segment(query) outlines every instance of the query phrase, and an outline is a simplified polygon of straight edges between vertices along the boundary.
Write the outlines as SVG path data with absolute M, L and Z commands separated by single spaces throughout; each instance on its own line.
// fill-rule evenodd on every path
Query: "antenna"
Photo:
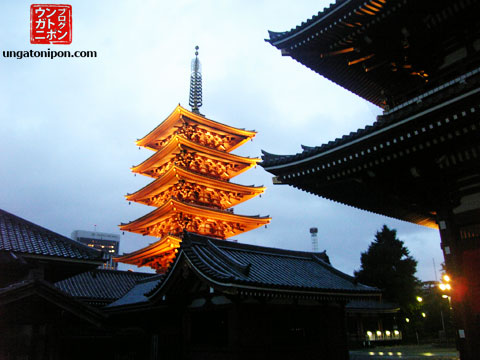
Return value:
M 198 58 L 198 51 L 199 47 L 197 45 L 195 48 L 195 57 L 193 60 L 192 58 L 191 67 L 190 90 L 189 103 L 192 109 L 192 112 L 200 114 L 199 108 L 202 106 L 202 85 L 201 64 Z
M 318 228 L 314 227 L 310 228 L 311 239 L 312 243 L 312 251 L 314 252 L 318 252 L 318 240 L 317 236 L 318 232 Z

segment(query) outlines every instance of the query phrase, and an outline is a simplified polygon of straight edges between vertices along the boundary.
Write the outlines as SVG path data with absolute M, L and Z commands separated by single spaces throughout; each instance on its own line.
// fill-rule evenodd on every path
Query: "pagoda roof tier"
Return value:
M 184 135 L 188 139 L 190 131 L 196 132 L 195 140 L 205 146 L 229 152 L 237 148 L 256 135 L 256 131 L 250 131 L 229 126 L 207 118 L 199 114 L 193 113 L 178 105 L 172 113 L 159 125 L 144 137 L 136 141 L 136 144 L 153 150 L 159 150 L 168 142 L 168 138 L 173 136 L 182 128 L 185 130 Z M 186 129 L 185 125 L 194 127 Z
M 144 248 L 138 250 L 130 253 L 124 254 L 121 256 L 114 257 L 114 261 L 134 265 L 139 267 L 148 266 L 161 272 L 165 271 L 174 260 L 179 247 L 182 240 L 179 237 L 168 235 Z
M 174 165 L 169 170 L 156 180 L 134 193 L 126 195 L 127 200 L 145 204 L 152 206 L 160 206 L 172 197 L 180 200 L 198 203 L 203 203 L 223 209 L 229 208 L 258 195 L 264 192 L 266 188 L 240 185 L 199 174 Z M 205 201 L 201 200 L 205 197 Z
M 476 15 L 480 12 L 480 5 L 478 1 L 457 0 L 446 1 L 390 0 L 337 0 L 335 3 L 293 29 L 282 32 L 269 32 L 268 42 L 280 50 L 283 56 L 289 56 L 326 78 L 365 99 L 387 110 L 400 105 L 415 97 L 447 82 L 455 78 L 462 72 L 473 70 L 480 59 L 480 52 L 469 50 L 474 48 L 478 50 L 478 40 L 480 36 L 480 23 Z
M 129 223 L 120 225 L 121 230 L 159 237 L 171 234 L 180 234 L 185 230 L 203 235 L 207 235 L 222 239 L 237 235 L 244 232 L 249 231 L 269 223 L 272 218 L 268 217 L 237 215 L 229 211 L 211 209 L 206 207 L 192 204 L 185 203 L 172 199 L 162 206 L 138 219 Z
M 196 172 L 203 173 L 226 180 L 238 175 L 256 165 L 261 160 L 258 158 L 248 158 L 220 151 L 197 144 L 175 134 L 166 145 L 160 150 L 140 164 L 131 168 L 132 172 L 138 173 L 155 178 L 167 171 L 172 166 L 174 162 Z

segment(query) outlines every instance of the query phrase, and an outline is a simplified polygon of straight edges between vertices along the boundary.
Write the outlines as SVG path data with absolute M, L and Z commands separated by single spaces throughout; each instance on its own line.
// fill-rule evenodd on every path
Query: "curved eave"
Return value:
M 179 104 L 170 115 L 159 125 L 144 137 L 136 141 L 136 145 L 146 147 L 153 150 L 157 150 L 156 146 L 152 148 L 150 144 L 167 132 L 176 125 L 181 122 L 181 116 L 186 116 L 190 119 L 209 128 L 218 130 L 226 134 L 230 134 L 241 137 L 245 138 L 227 151 L 231 151 L 240 146 L 247 141 L 255 136 L 257 132 L 237 128 L 220 123 L 189 111 L 184 108 Z
M 234 203 L 231 206 L 238 204 L 254 197 L 262 193 L 266 190 L 266 187 L 258 187 L 246 186 L 225 181 L 216 179 L 192 172 L 174 165 L 171 169 L 159 178 L 136 192 L 125 196 L 128 201 L 133 201 L 143 203 L 148 205 L 147 199 L 152 197 L 166 190 L 174 184 L 182 180 L 193 182 L 196 184 L 210 187 L 219 190 L 231 192 L 236 192 L 244 194 L 244 196 L 241 200 Z
M 121 224 L 119 229 L 134 232 L 144 233 L 146 228 L 161 222 L 179 212 L 190 215 L 204 217 L 214 220 L 221 221 L 226 221 L 236 223 L 240 223 L 248 228 L 248 231 L 267 224 L 268 224 L 272 218 L 268 217 L 238 215 L 226 211 L 207 208 L 205 207 L 181 202 L 174 199 L 171 199 L 170 201 L 159 208 L 143 216 L 138 219 L 127 224 Z
M 248 158 L 216 150 L 197 144 L 179 136 L 175 135 L 163 148 L 140 164 L 131 168 L 131 171 L 135 173 L 144 173 L 151 169 L 162 165 L 169 161 L 176 153 L 177 150 L 184 148 L 188 148 L 196 152 L 216 160 L 235 163 L 245 165 L 245 168 L 235 174 L 235 176 L 243 172 L 256 165 L 261 159 L 257 158 Z
M 180 247 L 181 239 L 177 237 L 169 235 L 156 242 L 155 242 L 144 248 L 138 250 L 131 253 L 124 254 L 121 256 L 117 256 L 113 258 L 114 261 L 136 265 L 140 263 L 144 259 L 148 258 L 169 252 L 173 251 Z
M 358 130 L 351 135 L 345 136 L 330 143 L 322 145 L 315 151 L 304 150 L 303 152 L 292 155 L 278 155 L 262 150 L 263 155 L 263 160 L 260 164 L 264 169 L 275 174 L 281 171 L 286 171 L 292 167 L 304 164 L 317 159 L 328 156 L 340 151 L 359 146 L 364 142 L 383 135 L 387 134 L 392 131 L 399 131 L 406 126 L 410 126 L 421 120 L 424 116 L 432 116 L 431 114 L 438 114 L 453 104 L 461 104 L 461 101 L 480 94 L 480 87 L 477 87 L 467 92 L 459 95 L 427 108 L 419 112 L 397 120 L 384 126 L 375 127 L 370 125 Z
M 305 189 L 297 185 L 290 183 L 285 183 L 294 187 L 299 190 L 301 190 L 313 195 L 316 195 L 327 200 L 350 207 L 370 213 L 374 214 L 388 217 L 407 222 L 412 223 L 430 228 L 437 230 L 439 229 L 437 224 L 435 218 L 426 216 L 419 213 L 410 212 L 401 214 L 399 213 L 394 214 L 378 211 L 373 210 L 369 208 L 363 207 L 360 205 L 354 205 L 350 203 L 344 202 L 332 197 L 328 197 Z
M 281 33 L 270 32 L 270 37 L 267 41 L 281 51 L 282 55 L 291 57 L 298 62 L 348 91 L 380 107 L 385 109 L 385 97 L 380 93 L 394 88 L 379 80 L 373 75 L 362 68 L 348 65 L 348 61 L 340 60 L 331 54 L 345 54 L 341 52 L 349 48 L 359 51 L 360 44 L 364 37 L 363 33 L 380 21 L 389 22 L 385 19 L 404 5 L 404 1 L 368 0 L 345 0 L 338 1 L 328 9 L 292 30 Z M 374 68 L 376 72 L 380 71 L 378 64 L 390 63 L 388 59 L 384 59 L 377 53 L 373 51 L 377 60 Z M 392 73 L 389 69 L 386 75 L 390 77 L 395 76 L 394 84 L 398 81 L 399 73 Z M 409 87 L 416 83 L 408 74 Z M 351 41 L 358 37 L 361 41 Z M 363 54 L 364 57 L 371 54 Z
M 331 4 L 329 8 L 325 8 L 323 12 L 320 12 L 315 16 L 295 28 L 288 31 L 280 32 L 269 31 L 270 39 L 266 40 L 279 49 L 281 49 L 285 43 L 291 42 L 303 36 L 308 32 L 316 28 L 321 28 L 321 34 L 328 29 L 328 26 L 322 26 L 319 24 L 325 23 L 329 24 L 334 23 L 336 24 L 345 12 L 344 10 L 356 2 L 360 4 L 364 4 L 364 1 L 354 0 L 345 0 L 341 1 L 337 0 L 336 3 Z M 383 0 L 378 1 L 382 4 Z M 343 18 L 347 18 L 346 14 Z M 348 14 L 351 15 L 352 11 Z
M 272 293 L 277 293 L 317 297 L 328 298 L 344 298 L 346 297 L 351 299 L 367 297 L 380 297 L 382 293 L 377 290 L 366 290 L 362 289 L 356 290 L 344 290 L 324 288 L 295 287 L 286 285 L 280 286 L 276 284 L 267 284 L 255 282 L 241 281 L 231 278 L 226 279 L 221 276 L 216 277 L 205 273 L 195 265 L 195 261 L 191 260 L 189 255 L 182 251 L 181 253 L 185 256 L 191 267 L 195 271 L 197 275 L 201 277 L 209 283 L 218 286 L 222 291 L 226 288 L 233 288 L 240 289 L 247 293 L 258 294 L 257 291 Z

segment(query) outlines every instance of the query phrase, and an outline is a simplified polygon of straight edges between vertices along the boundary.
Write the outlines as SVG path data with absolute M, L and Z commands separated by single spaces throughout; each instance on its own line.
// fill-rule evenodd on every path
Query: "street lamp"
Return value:
M 444 274 L 442 278 L 443 281 L 438 285 L 441 291 L 450 291 L 452 288 L 450 283 L 451 279 L 449 275 L 445 274 Z
M 451 279 L 451 278 L 448 274 L 444 274 L 442 278 L 443 282 L 442 282 L 438 285 L 441 291 L 444 292 L 450 292 L 452 289 L 452 287 L 450 283 Z M 448 298 L 449 302 L 449 306 L 451 310 L 452 307 L 451 306 L 451 296 L 446 294 L 442 294 L 442 298 Z

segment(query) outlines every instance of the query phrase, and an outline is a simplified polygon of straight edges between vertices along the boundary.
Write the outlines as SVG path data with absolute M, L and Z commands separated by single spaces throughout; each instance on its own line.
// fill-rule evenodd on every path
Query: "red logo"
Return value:
M 31 44 L 71 44 L 72 40 L 72 9 L 71 5 L 48 4 L 32 4 L 30 10 L 30 40 Z

